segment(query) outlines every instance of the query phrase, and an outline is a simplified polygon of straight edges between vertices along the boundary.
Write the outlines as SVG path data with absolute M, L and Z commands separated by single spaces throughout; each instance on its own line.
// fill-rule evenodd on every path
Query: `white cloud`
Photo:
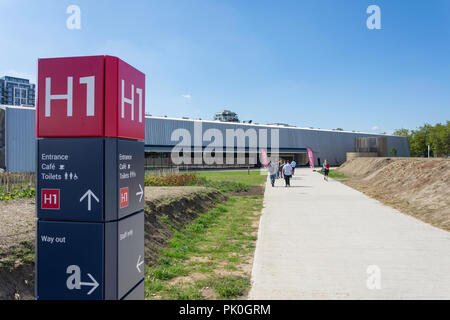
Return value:
M 371 129 L 374 131 L 379 130 L 379 127 L 377 126 L 373 126 Z
M 191 99 L 192 96 L 189 94 L 182 94 L 181 96 L 186 99 Z

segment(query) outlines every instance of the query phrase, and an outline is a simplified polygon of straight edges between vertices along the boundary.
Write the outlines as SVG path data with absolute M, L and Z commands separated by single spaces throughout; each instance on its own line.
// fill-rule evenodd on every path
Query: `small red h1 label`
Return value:
M 128 207 L 129 203 L 129 191 L 128 187 L 124 188 L 121 188 L 120 191 L 120 208 L 123 208 Z
M 41 192 L 41 209 L 58 210 L 60 209 L 60 189 L 42 189 Z

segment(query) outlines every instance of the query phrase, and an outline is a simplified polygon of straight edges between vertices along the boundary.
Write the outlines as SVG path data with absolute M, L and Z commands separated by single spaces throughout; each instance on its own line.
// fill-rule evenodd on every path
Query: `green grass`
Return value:
M 15 248 L 10 251 L 0 254 L 0 269 L 5 267 L 9 269 L 13 269 L 17 265 L 29 264 L 34 263 L 35 255 L 33 242 L 29 241 L 21 241 L 19 247 Z
M 146 268 L 146 299 L 193 299 L 198 300 L 205 299 L 204 290 L 208 288 L 214 292 L 215 298 L 222 299 L 234 299 L 245 293 L 250 288 L 250 274 L 243 273 L 242 268 L 253 254 L 256 238 L 254 234 L 256 230 L 255 223 L 259 218 L 254 211 L 261 212 L 263 196 L 254 196 L 234 197 L 230 196 L 225 204 L 221 205 L 198 217 L 180 231 L 174 231 L 174 236 L 169 242 L 168 246 L 159 257 L 158 263 Z
M 267 177 L 267 172 L 263 171 L 262 175 L 260 170 L 251 170 L 249 175 L 247 170 L 240 170 L 238 171 L 201 171 L 195 173 L 200 177 L 205 177 L 209 181 L 223 181 L 236 182 L 244 184 L 250 186 L 258 186 L 262 184 L 266 181 Z
M 251 187 L 260 185 L 264 183 L 268 174 L 264 171 L 254 170 L 249 172 L 245 170 L 243 171 L 223 171 L 195 172 L 175 174 L 164 176 L 146 176 L 145 181 L 145 186 L 201 186 L 213 188 L 225 193 L 232 192 L 241 192 L 248 191 Z
M 334 170 L 330 170 L 329 173 L 329 177 L 333 179 L 344 179 L 349 178 L 349 177 L 345 175 Z M 317 172 L 323 175 L 324 173 L 319 170 Z

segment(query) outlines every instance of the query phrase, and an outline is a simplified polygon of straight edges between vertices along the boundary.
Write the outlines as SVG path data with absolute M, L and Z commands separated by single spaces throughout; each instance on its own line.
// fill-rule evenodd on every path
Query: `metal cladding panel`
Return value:
M 390 136 L 352 132 L 296 128 L 264 126 L 254 125 L 247 125 L 236 123 L 213 122 L 209 121 L 207 122 L 178 119 L 167 119 L 150 117 L 146 119 L 146 140 L 145 142 L 147 146 L 175 146 L 179 140 L 171 140 L 172 133 L 179 129 L 187 130 L 190 136 L 192 145 L 194 146 L 195 128 L 201 122 L 201 128 L 203 133 L 209 129 L 218 129 L 222 134 L 224 141 L 224 148 L 226 145 L 226 129 L 232 129 L 255 130 L 258 137 L 260 130 L 267 130 L 267 147 L 271 149 L 271 136 L 274 130 L 278 130 L 279 134 L 279 149 L 296 149 L 309 147 L 313 150 L 316 163 L 319 157 L 322 163 L 325 158 L 333 165 L 342 163 L 346 161 L 346 152 L 354 152 L 354 139 L 361 137 L 386 137 L 388 142 L 388 152 L 393 147 L 397 149 L 397 156 L 404 157 L 410 157 L 408 141 L 405 137 Z M 206 146 L 211 142 L 207 141 L 202 141 L 202 146 Z M 246 139 L 246 147 L 248 147 L 248 140 Z M 179 137 L 176 133 L 175 138 Z
M 35 147 L 35 109 L 15 108 L 7 108 L 4 109 L 6 114 L 5 121 L 5 150 L 6 170 L 12 172 L 31 172 L 35 171 L 35 156 L 36 152 Z
M 386 137 L 388 142 L 388 154 L 393 147 L 397 150 L 397 157 L 410 157 L 408 138 L 402 137 L 390 136 L 352 132 L 331 131 L 267 126 L 249 125 L 233 123 L 195 121 L 191 120 L 148 117 L 145 120 L 145 146 L 162 146 L 170 148 L 176 145 L 178 141 L 172 141 L 171 137 L 176 129 L 185 129 L 191 136 L 191 142 L 194 143 L 194 122 L 201 123 L 203 133 L 207 130 L 213 128 L 221 131 L 224 139 L 226 138 L 226 129 L 255 129 L 258 135 L 260 129 L 267 129 L 267 147 L 271 149 L 271 135 L 275 129 L 279 131 L 279 148 L 294 149 L 310 147 L 314 153 L 315 162 L 319 156 L 321 160 L 328 159 L 332 165 L 343 163 L 346 158 L 346 152 L 353 152 L 353 146 L 354 138 L 363 137 Z M 34 109 L 6 108 L 6 159 L 8 171 L 35 171 L 35 166 Z M 211 142 L 203 140 L 203 146 L 207 146 Z

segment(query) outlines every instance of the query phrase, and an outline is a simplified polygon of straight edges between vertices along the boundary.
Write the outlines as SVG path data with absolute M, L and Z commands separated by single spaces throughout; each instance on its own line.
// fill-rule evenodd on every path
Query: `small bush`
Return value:
M 226 276 L 219 278 L 212 282 L 211 285 L 216 293 L 220 299 L 233 299 L 243 294 L 245 290 L 250 284 L 249 279 L 239 276 Z
M 0 189 L 0 201 L 4 201 L 21 198 L 34 198 L 35 196 L 35 188 L 33 187 L 28 187 L 24 189 L 14 189 L 8 192 L 4 192 Z

